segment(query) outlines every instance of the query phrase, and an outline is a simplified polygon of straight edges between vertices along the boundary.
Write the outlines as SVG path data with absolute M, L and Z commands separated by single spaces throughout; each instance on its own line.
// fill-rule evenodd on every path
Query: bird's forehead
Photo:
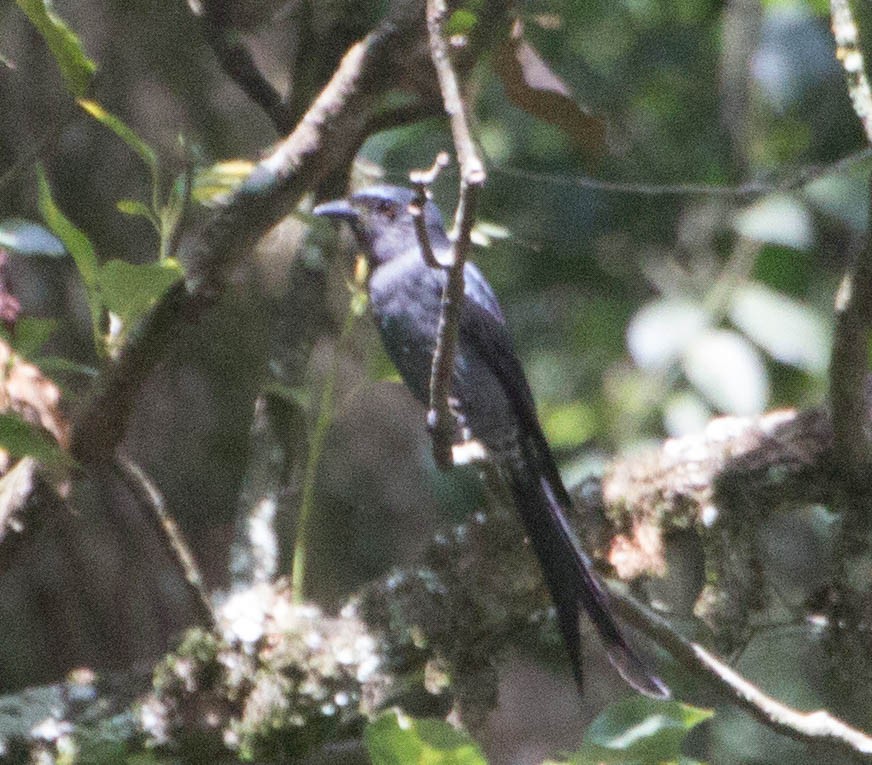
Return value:
M 368 206 L 373 206 L 383 204 L 391 204 L 399 206 L 407 206 L 413 201 L 414 195 L 412 191 L 401 187 L 385 186 L 372 186 L 355 193 L 349 200 L 354 204 Z

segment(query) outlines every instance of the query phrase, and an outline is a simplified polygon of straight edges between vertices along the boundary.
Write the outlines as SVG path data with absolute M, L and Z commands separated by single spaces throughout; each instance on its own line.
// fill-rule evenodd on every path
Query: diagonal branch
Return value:
M 224 26 L 221 19 L 214 14 L 210 3 L 200 6 L 189 3 L 192 13 L 196 18 L 202 35 L 211 48 L 223 70 L 268 116 L 279 133 L 286 133 L 290 128 L 290 114 L 280 94 L 262 74 L 248 50 L 242 43 L 238 33 Z
M 782 734 L 810 745 L 829 746 L 854 759 L 872 762 L 872 736 L 853 728 L 824 710 L 805 712 L 792 708 L 765 693 L 698 643 L 688 640 L 672 628 L 667 621 L 647 610 L 633 599 L 611 587 L 612 604 L 620 617 L 647 635 L 674 657 L 684 670 L 689 670 L 720 695 L 768 727 Z
M 295 205 L 306 190 L 313 188 L 340 168 L 349 150 L 361 141 L 384 92 L 394 86 L 395 70 L 391 69 L 399 50 L 405 50 L 414 40 L 418 30 L 391 18 L 348 50 L 333 77 L 291 134 L 258 163 L 249 177 L 185 249 L 184 258 L 189 267 L 187 282 L 171 289 L 125 347 L 115 365 L 102 376 L 90 401 L 83 407 L 74 421 L 71 449 L 74 457 L 85 464 L 109 459 L 125 432 L 129 415 L 140 388 L 174 336 L 180 323 L 195 320 L 223 291 L 228 275 L 243 262 L 250 248 Z

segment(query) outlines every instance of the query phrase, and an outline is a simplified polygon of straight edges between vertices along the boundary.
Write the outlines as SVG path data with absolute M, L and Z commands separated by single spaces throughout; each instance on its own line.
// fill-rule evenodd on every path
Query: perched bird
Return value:
M 636 690 L 654 698 L 667 698 L 670 692 L 658 678 L 649 672 L 626 642 L 610 612 L 608 597 L 565 519 L 570 500 L 538 420 L 532 395 L 492 288 L 473 264 L 465 263 L 465 299 L 461 310 L 451 396 L 467 431 L 485 447 L 506 478 L 529 539 L 538 558 L 578 685 L 582 683 L 579 613 L 583 607 L 594 624 L 617 671 Z M 348 221 L 368 261 L 370 309 L 388 353 L 409 389 L 419 400 L 428 403 L 432 358 L 435 350 L 442 292 L 447 276 L 444 269 L 430 267 L 423 259 L 410 208 L 414 195 L 410 190 L 392 186 L 373 186 L 342 200 L 327 202 L 314 208 L 314 215 Z M 451 248 L 438 207 L 427 201 L 423 213 L 429 240 L 437 259 Z

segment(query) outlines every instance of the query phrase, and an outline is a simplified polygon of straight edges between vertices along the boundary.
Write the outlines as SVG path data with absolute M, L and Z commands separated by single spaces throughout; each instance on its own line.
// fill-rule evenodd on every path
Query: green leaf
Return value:
M 713 712 L 672 701 L 660 702 L 636 696 L 610 706 L 590 725 L 585 736 L 583 747 L 567 761 L 577 765 L 586 765 L 594 763 L 665 763 L 682 761 L 681 746 L 688 733 L 696 726 L 713 716 Z
M 182 174 L 176 178 L 170 189 L 166 202 L 160 212 L 160 218 L 157 222 L 157 228 L 162 237 L 171 238 L 183 216 L 191 198 L 191 189 L 192 177 L 187 174 Z
M 99 293 L 97 280 L 100 267 L 92 244 L 87 235 L 75 226 L 62 212 L 54 201 L 45 171 L 41 164 L 37 164 L 38 206 L 44 220 L 49 229 L 61 240 L 73 259 L 85 286 L 92 323 L 92 330 L 98 352 L 102 352 L 103 348 L 100 339 L 100 327 L 103 314 L 103 306 Z
M 77 99 L 85 95 L 97 66 L 86 54 L 79 38 L 53 11 L 51 0 L 16 0 L 19 8 L 25 13 L 44 39 L 59 67 L 67 89 Z
M 153 177 L 157 174 L 157 158 L 153 149 L 128 126 L 119 118 L 107 111 L 97 101 L 79 98 L 78 102 L 80 106 L 84 110 L 101 124 L 111 130 L 127 144 L 131 149 L 137 153 L 149 169 Z
M 138 322 L 168 288 L 183 276 L 182 268 L 176 260 L 168 259 L 156 263 L 142 264 L 133 264 L 114 259 L 104 264 L 99 272 L 99 284 L 105 307 L 121 320 L 125 328 L 130 328 Z
M 15 218 L 10 218 L 0 222 L 0 246 L 20 255 L 35 256 L 63 257 L 66 253 L 63 243 L 43 226 L 31 221 Z
M 401 383 L 402 379 L 395 365 L 388 355 L 382 343 L 378 343 L 374 345 L 371 353 L 367 356 L 366 371 L 367 375 L 370 380 L 376 382 L 394 382 Z
M 116 202 L 116 206 L 119 211 L 126 215 L 144 217 L 157 227 L 159 223 L 156 219 L 150 207 L 146 204 L 138 200 L 130 199 L 123 199 Z
M 91 378 L 96 378 L 99 372 L 96 368 L 86 365 L 77 363 L 61 357 L 51 356 L 46 356 L 31 360 L 48 376 L 55 377 L 60 374 L 73 374 Z
M 93 246 L 86 234 L 79 229 L 63 214 L 54 201 L 45 171 L 42 165 L 37 165 L 38 197 L 38 207 L 48 228 L 58 237 L 72 256 L 89 292 L 96 286 L 97 274 L 99 267 Z
M 373 765 L 487 765 L 484 756 L 479 748 L 467 735 L 441 720 L 417 719 L 408 716 L 398 710 L 391 710 L 384 713 L 366 727 L 364 734 L 367 749 Z
M 30 317 L 25 317 L 17 320 L 12 341 L 12 348 L 24 358 L 33 359 L 56 329 L 58 324 L 57 320 L 53 319 Z
M 0 414 L 0 446 L 8 451 L 13 458 L 18 458 L 30 456 L 47 465 L 68 465 L 72 462 L 69 456 L 47 432 L 13 414 Z

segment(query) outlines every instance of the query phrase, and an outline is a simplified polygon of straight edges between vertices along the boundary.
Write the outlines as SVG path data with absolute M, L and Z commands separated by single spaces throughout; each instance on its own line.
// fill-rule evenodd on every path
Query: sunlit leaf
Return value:
M 63 257 L 66 253 L 63 243 L 47 229 L 37 223 L 23 219 L 13 218 L 0 221 L 0 246 L 15 253 L 28 256 L 32 255 L 56 257 Z
M 80 98 L 85 95 L 97 66 L 86 54 L 79 38 L 54 11 L 50 0 L 16 0 L 18 6 L 25 13 L 44 39 L 59 67 L 66 87 L 74 97 Z
M 669 397 L 663 407 L 663 424 L 669 436 L 676 437 L 701 432 L 712 416 L 711 410 L 695 392 L 686 390 Z
M 644 305 L 632 318 L 627 329 L 627 345 L 633 360 L 642 369 L 654 371 L 665 368 L 672 364 L 711 322 L 711 317 L 701 304 L 690 300 L 675 298 L 664 298 Z
M 453 12 L 449 17 L 444 26 L 444 33 L 449 36 L 454 35 L 464 35 L 469 33 L 478 23 L 478 18 L 476 14 L 470 10 L 462 8 Z
M 770 392 L 767 370 L 759 352 L 747 339 L 737 333 L 726 330 L 710 330 L 698 336 L 682 356 L 683 369 L 689 380 L 704 397 L 723 413 L 737 415 L 753 415 L 761 412 L 768 403 Z
M 384 713 L 366 727 L 364 737 L 372 765 L 488 765 L 480 749 L 468 736 L 442 720 L 424 719 L 415 719 L 397 710 L 391 710 Z
M 507 228 L 490 221 L 486 221 L 478 220 L 471 232 L 471 241 L 478 246 L 487 247 L 491 245 L 494 240 L 503 240 L 511 237 L 511 231 Z
M 200 170 L 195 173 L 192 191 L 192 198 L 201 204 L 208 205 L 220 204 L 224 199 L 248 177 L 254 167 L 254 163 L 247 160 L 231 160 L 218 163 Z
M 78 103 L 84 110 L 100 123 L 112 131 L 128 145 L 133 151 L 137 153 L 153 175 L 157 171 L 157 158 L 152 148 L 118 117 L 105 110 L 98 102 L 88 99 L 79 99 Z
M 767 243 L 779 244 L 801 250 L 809 249 L 813 243 L 813 229 L 811 217 L 806 206 L 794 197 L 784 194 L 772 194 L 754 203 L 737 214 L 734 224 L 736 231 L 744 237 Z
M 785 295 L 760 284 L 747 284 L 738 289 L 732 297 L 729 313 L 732 322 L 776 360 L 814 374 L 824 374 L 829 363 L 830 329 L 828 321 L 818 310 L 795 301 Z
M 819 210 L 840 220 L 858 232 L 866 232 L 869 218 L 868 189 L 868 172 L 861 174 L 831 174 L 817 179 L 805 186 L 805 195 Z

